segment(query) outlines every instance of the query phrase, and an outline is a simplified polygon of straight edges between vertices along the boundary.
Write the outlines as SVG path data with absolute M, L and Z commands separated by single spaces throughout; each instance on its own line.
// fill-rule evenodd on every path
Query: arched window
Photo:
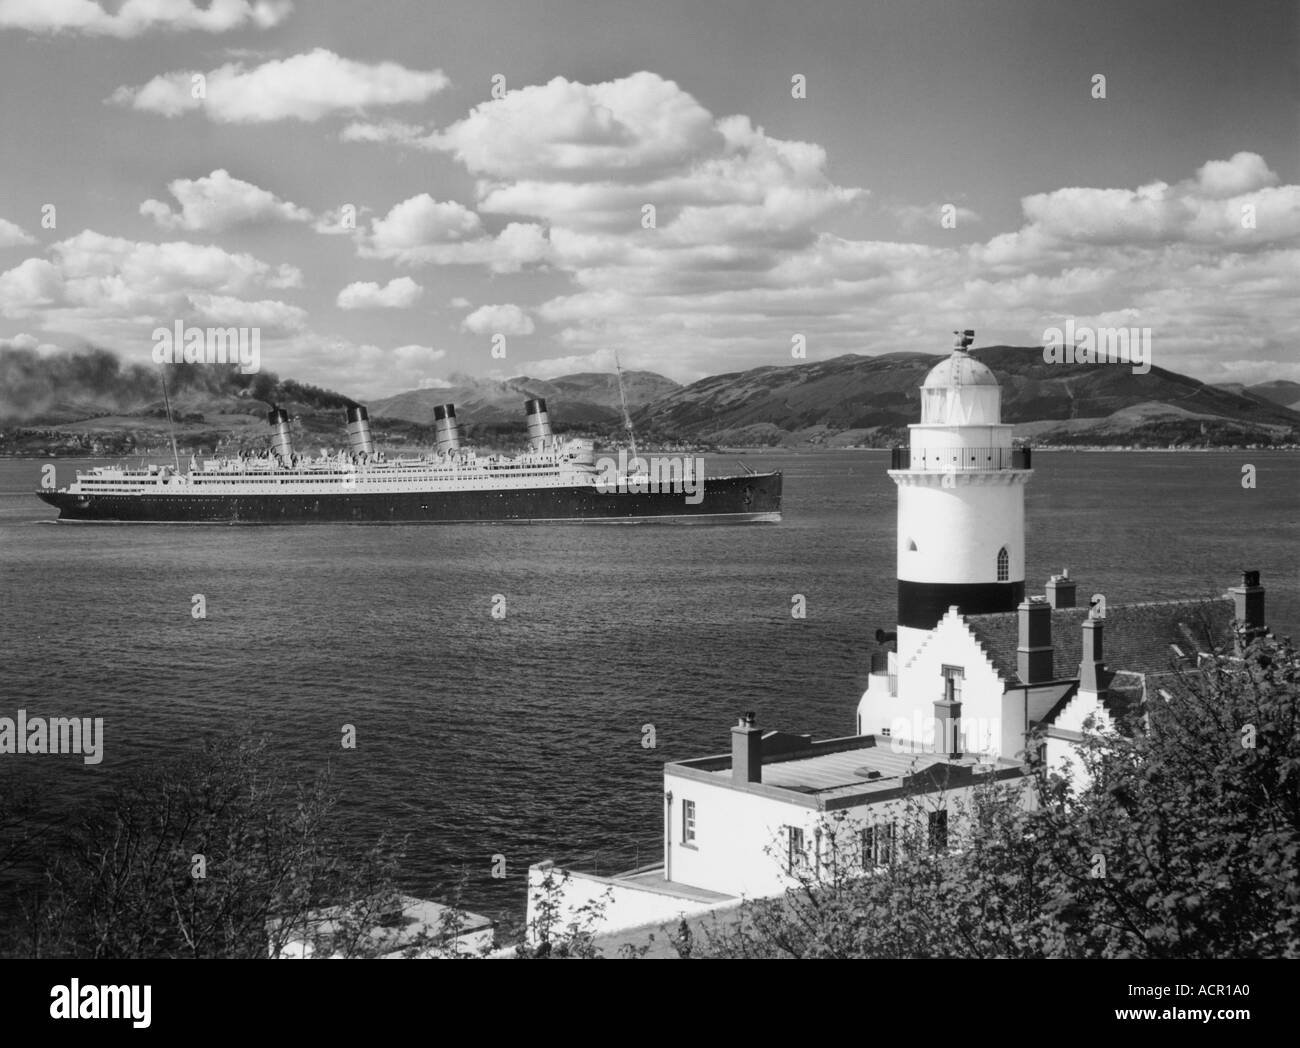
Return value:
M 1006 547 L 1002 547 L 997 554 L 997 581 L 1002 582 L 1009 580 L 1009 555 Z
M 907 547 L 907 551 L 917 551 L 917 546 L 914 540 L 909 540 Z

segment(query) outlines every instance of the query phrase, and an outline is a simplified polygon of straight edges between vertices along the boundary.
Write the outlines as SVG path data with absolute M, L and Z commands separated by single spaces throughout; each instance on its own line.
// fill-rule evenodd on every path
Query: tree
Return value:
M 895 863 L 875 870 L 854 860 L 852 843 L 859 828 L 842 815 L 823 821 L 822 834 L 834 861 L 799 875 L 798 884 L 779 899 L 749 903 L 734 917 L 713 921 L 703 938 L 680 936 L 694 956 L 759 957 L 1294 957 L 1300 954 L 1300 658 L 1289 639 L 1249 638 L 1239 636 L 1240 655 L 1219 650 L 1194 669 L 1179 671 L 1147 701 L 1140 720 L 1124 730 L 1087 730 L 1082 750 L 1087 781 L 1077 784 L 1039 764 L 1026 782 L 1032 805 L 1015 785 L 986 783 L 959 805 L 958 832 L 945 851 L 933 852 L 924 844 L 925 797 L 911 797 Z
M 1088 734 L 1084 756 L 1091 780 L 1071 805 L 1042 814 L 1060 878 L 1059 910 L 1076 952 L 1089 956 L 1146 957 L 1294 957 L 1300 954 L 1300 657 L 1288 639 L 1258 638 L 1246 644 L 1240 657 L 1220 651 L 1193 670 L 1182 670 L 1146 704 L 1146 727 L 1125 738 L 1114 731 Z
M 385 836 L 359 854 L 346 845 L 335 814 L 336 797 L 327 771 L 305 787 L 281 779 L 265 739 L 236 738 L 205 744 L 198 756 L 166 763 L 130 777 L 105 803 L 67 830 L 56 830 L 44 842 L 45 887 L 29 922 L 6 952 L 36 956 L 107 957 L 277 957 L 291 940 L 304 936 L 348 957 L 373 952 L 374 932 L 401 911 L 394 882 L 402 845 Z M 313 917 L 333 907 L 327 936 Z

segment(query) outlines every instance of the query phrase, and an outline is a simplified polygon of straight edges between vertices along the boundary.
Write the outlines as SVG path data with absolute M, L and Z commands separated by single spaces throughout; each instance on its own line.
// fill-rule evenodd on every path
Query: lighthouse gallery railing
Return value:
M 1031 449 L 1026 447 L 969 448 L 935 447 L 924 448 L 894 447 L 891 451 L 891 469 L 902 470 L 965 471 L 1027 470 L 1031 468 Z

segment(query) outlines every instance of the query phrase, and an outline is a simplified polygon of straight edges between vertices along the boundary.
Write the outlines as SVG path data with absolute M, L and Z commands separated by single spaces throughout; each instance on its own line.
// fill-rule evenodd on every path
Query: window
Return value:
M 696 803 L 691 800 L 683 800 L 682 843 L 693 843 L 696 839 Z
M 947 665 L 942 665 L 942 675 L 944 682 L 944 698 L 948 701 L 960 702 L 962 695 L 962 683 L 964 675 L 964 671 L 962 667 Z
M 862 864 L 865 869 L 890 865 L 895 859 L 895 826 L 893 822 L 876 824 L 861 831 L 862 849 Z
M 929 813 L 928 820 L 929 824 L 928 829 L 929 845 L 932 850 L 937 851 L 946 849 L 948 837 L 948 813 L 945 809 Z
M 1002 547 L 997 554 L 997 581 L 1002 582 L 1009 580 L 1009 556 L 1006 547 Z
M 801 828 L 793 827 L 787 827 L 788 842 L 787 847 L 787 872 L 793 874 L 806 862 L 804 833 Z
M 917 546 L 914 540 L 909 540 L 907 547 L 907 551 L 917 551 Z

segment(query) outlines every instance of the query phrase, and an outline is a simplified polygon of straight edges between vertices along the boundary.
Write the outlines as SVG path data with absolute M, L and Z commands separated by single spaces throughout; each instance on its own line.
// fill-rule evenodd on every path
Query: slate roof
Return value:
M 1178 644 L 1189 656 L 1224 644 L 1230 637 L 1229 627 L 1235 616 L 1234 600 L 1227 598 L 1200 598 L 1107 606 L 1102 646 L 1104 662 L 1109 670 L 1151 674 L 1170 672 L 1175 658 L 1169 644 Z M 962 616 L 1001 677 L 1009 683 L 1019 682 L 1016 651 L 1019 637 L 1019 612 Z M 1052 643 L 1054 648 L 1054 680 L 1074 679 L 1078 676 L 1082 645 L 1082 624 L 1089 613 L 1089 607 L 1051 610 Z

